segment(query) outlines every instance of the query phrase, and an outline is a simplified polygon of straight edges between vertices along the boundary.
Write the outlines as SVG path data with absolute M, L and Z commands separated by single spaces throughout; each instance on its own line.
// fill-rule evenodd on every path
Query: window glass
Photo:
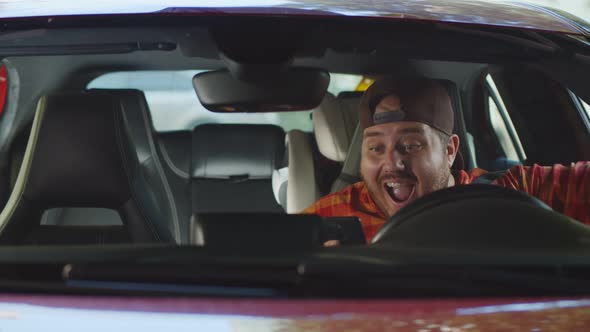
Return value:
M 358 90 L 359 86 L 363 87 L 362 91 L 367 89 L 362 84 L 365 80 L 369 80 L 371 84 L 373 80 L 365 79 L 360 75 L 330 73 L 330 83 L 327 91 L 336 96 L 341 92 L 346 91 L 353 91 Z M 367 88 L 369 84 L 368 83 Z
M 189 130 L 201 124 L 210 123 L 272 124 L 279 125 L 286 131 L 296 129 L 311 132 L 313 128 L 310 111 L 287 112 L 277 113 L 251 113 L 227 114 L 210 112 L 203 107 L 197 97 L 192 84 L 193 75 L 203 71 L 197 70 L 186 70 L 184 71 L 151 71 L 117 72 L 105 74 L 90 82 L 87 88 L 116 89 L 137 89 L 144 92 L 151 114 L 155 130 L 161 132 L 184 130 Z M 331 74 L 331 80 L 328 91 L 335 95 L 343 91 L 354 91 L 362 79 L 360 75 L 336 74 Z
M 489 108 L 490 122 L 491 122 L 493 129 L 497 136 L 498 140 L 505 155 L 508 159 L 513 160 L 519 160 L 519 158 L 505 123 L 496 104 L 493 99 L 494 98 L 488 97 Z
M 578 98 L 579 101 L 582 106 L 584 111 L 585 111 L 587 121 L 588 120 L 590 120 L 590 106 L 586 103 L 580 98 Z M 588 128 L 589 130 L 590 128 L 590 127 Z
M 510 117 L 506 109 L 506 107 L 491 76 L 487 74 L 486 81 L 489 95 L 488 100 L 490 122 L 506 157 L 511 160 L 522 161 L 526 160 L 526 156 L 520 140 Z

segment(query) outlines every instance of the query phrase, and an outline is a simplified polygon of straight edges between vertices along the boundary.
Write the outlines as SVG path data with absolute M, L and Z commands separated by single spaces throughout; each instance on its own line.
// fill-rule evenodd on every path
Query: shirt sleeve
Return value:
M 299 213 L 306 214 L 318 214 L 318 212 L 320 204 L 319 202 L 315 202 L 315 203 L 308 207 Z
M 335 194 L 331 194 L 321 198 L 313 204 L 301 212 L 303 214 L 314 214 L 319 215 L 325 217 L 338 216 L 341 209 L 345 211 L 348 206 Z
M 350 209 L 350 202 L 353 190 L 353 186 L 349 186 L 340 191 L 329 194 L 321 198 L 313 204 L 307 208 L 300 213 L 307 214 L 316 214 L 325 217 L 338 216 L 343 213 Z
M 496 180 L 497 183 L 506 187 L 525 192 L 540 199 L 555 210 L 590 226 L 590 161 L 575 162 L 568 166 L 558 164 L 551 166 L 541 166 L 536 164 L 532 166 L 516 166 L 512 168 Z

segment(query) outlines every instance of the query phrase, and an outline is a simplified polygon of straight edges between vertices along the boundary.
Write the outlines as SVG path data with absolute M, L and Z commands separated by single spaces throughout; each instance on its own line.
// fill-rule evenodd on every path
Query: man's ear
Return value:
M 455 134 L 452 134 L 449 138 L 446 149 L 446 151 L 448 163 L 449 168 L 451 168 L 454 162 L 458 152 L 460 141 L 459 137 Z

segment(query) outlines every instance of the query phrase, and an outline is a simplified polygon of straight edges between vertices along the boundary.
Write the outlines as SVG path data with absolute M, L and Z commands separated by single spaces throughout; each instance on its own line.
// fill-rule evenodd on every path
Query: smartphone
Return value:
M 366 244 L 366 240 L 362 225 L 358 217 L 325 217 L 322 224 L 323 226 L 322 239 L 324 242 L 330 240 L 339 240 L 341 245 L 353 245 Z

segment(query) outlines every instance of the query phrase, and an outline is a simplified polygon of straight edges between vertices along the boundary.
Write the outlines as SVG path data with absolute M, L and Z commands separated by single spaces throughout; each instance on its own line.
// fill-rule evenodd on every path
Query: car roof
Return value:
M 478 0 L 467 1 L 461 0 L 427 0 L 423 1 L 387 0 L 364 2 L 349 0 L 325 0 L 321 1 L 299 0 L 284 1 L 280 0 L 219 0 L 214 2 L 201 0 L 152 0 L 139 2 L 128 0 L 115 1 L 111 0 L 72 3 L 68 0 L 51 0 L 51 6 L 38 6 L 35 1 L 13 1 L 2 3 L 1 19 L 34 17 L 77 16 L 115 14 L 190 15 L 269 15 L 292 16 L 347 16 L 396 20 L 413 20 L 476 25 L 505 27 L 572 34 L 590 34 L 590 30 L 584 21 L 572 15 L 533 4 L 510 1 L 489 2 Z

